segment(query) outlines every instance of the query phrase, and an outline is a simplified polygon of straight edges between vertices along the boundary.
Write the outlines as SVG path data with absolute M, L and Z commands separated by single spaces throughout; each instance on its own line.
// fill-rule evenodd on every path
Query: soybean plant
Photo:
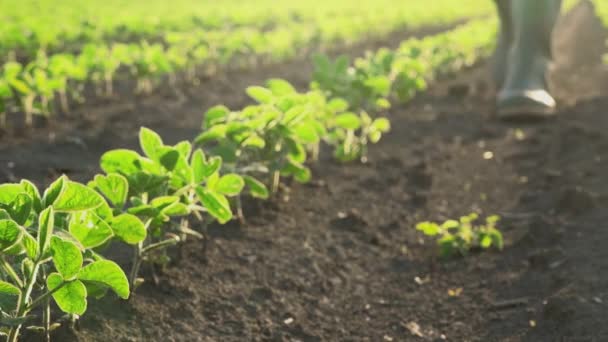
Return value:
M 123 299 L 128 299 L 130 291 L 128 280 L 121 268 L 115 263 L 102 257 L 94 250 L 114 235 L 113 225 L 106 222 L 102 217 L 107 205 L 102 197 L 90 188 L 62 176 L 48 187 L 41 196 L 37 188 L 31 182 L 23 180 L 20 184 L 0 184 L 0 333 L 5 334 L 10 342 L 16 342 L 23 326 L 44 331 L 48 341 L 50 330 L 58 325 L 51 320 L 50 300 L 54 300 L 60 310 L 71 315 L 82 315 L 87 310 L 87 297 L 102 298 L 109 288 Z M 39 310 L 42 314 L 42 327 L 33 326 L 34 312 Z M 128 231 L 130 227 L 124 226 L 123 230 Z

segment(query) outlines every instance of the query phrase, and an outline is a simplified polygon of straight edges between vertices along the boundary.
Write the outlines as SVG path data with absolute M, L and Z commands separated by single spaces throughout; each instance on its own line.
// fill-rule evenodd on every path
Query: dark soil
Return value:
M 439 83 L 407 105 L 392 109 L 393 132 L 371 149 L 369 163 L 341 165 L 327 157 L 313 167 L 315 180 L 309 185 L 290 185 L 274 201 L 246 203 L 247 225 L 234 224 L 211 228 L 212 241 L 205 256 L 201 242 L 187 242 L 172 266 L 159 274 L 159 284 L 145 283 L 128 303 L 112 299 L 94 303 L 73 331 L 63 327 L 56 337 L 60 341 L 501 341 L 608 341 L 608 290 L 608 210 L 608 187 L 603 176 L 608 164 L 608 71 L 588 55 L 605 41 L 606 33 L 586 2 L 562 19 L 557 35 L 557 67 L 551 78 L 561 107 L 558 119 L 538 124 L 503 124 L 493 117 L 493 95 L 483 64 Z M 98 108 L 108 121 L 85 121 L 75 130 L 62 130 L 53 136 L 10 144 L 0 150 L 0 182 L 25 177 L 44 184 L 61 172 L 84 181 L 96 171 L 99 154 L 113 147 L 136 147 L 136 132 L 141 123 L 158 130 L 171 142 L 195 136 L 204 107 L 221 102 L 236 106 L 248 101 L 240 95 L 245 85 L 259 83 L 269 76 L 281 76 L 305 86 L 310 66 L 287 64 L 275 68 L 230 74 L 189 91 L 188 98 L 180 103 L 158 101 L 124 108 Z M 413 227 L 417 221 L 453 218 L 473 211 L 500 215 L 507 246 L 502 252 L 474 253 L 465 258 L 438 261 L 434 242 L 424 239 Z

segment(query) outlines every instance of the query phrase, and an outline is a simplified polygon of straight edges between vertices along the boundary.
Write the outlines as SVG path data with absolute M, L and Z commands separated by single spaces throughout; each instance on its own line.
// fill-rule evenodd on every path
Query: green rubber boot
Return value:
M 501 33 L 504 37 L 499 37 L 499 49 L 501 44 L 510 45 L 509 49 L 504 48 L 502 56 L 504 59 L 502 69 L 505 74 L 497 73 L 497 81 L 503 81 L 497 100 L 497 112 L 500 119 L 538 119 L 552 116 L 555 112 L 556 102 L 549 93 L 546 78 L 547 69 L 552 58 L 551 37 L 561 6 L 561 0 L 511 0 L 509 4 L 500 3 L 505 0 L 497 0 L 498 8 L 506 12 L 500 14 L 501 22 Z M 498 63 L 497 68 L 502 67 Z

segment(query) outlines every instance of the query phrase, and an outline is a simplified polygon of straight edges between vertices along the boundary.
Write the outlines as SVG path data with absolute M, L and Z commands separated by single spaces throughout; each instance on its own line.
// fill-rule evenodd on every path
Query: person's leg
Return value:
M 497 88 L 502 87 L 505 78 L 508 52 L 513 43 L 513 34 L 511 8 L 511 0 L 494 0 L 500 21 L 500 25 L 496 50 L 494 55 L 493 76 Z
M 504 82 L 498 96 L 497 104 L 499 117 L 507 119 L 521 117 L 541 117 L 553 114 L 555 110 L 555 101 L 548 91 L 546 79 L 546 72 L 552 57 L 551 38 L 561 5 L 561 0 L 511 0 L 511 13 L 513 40 L 507 56 L 506 71 Z

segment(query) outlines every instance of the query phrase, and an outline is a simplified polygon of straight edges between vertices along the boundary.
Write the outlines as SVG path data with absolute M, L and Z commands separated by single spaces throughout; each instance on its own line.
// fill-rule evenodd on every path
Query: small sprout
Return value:
M 465 255 L 471 250 L 476 248 L 487 249 L 494 247 L 500 250 L 504 247 L 502 233 L 497 229 L 496 225 L 500 218 L 496 215 L 488 216 L 483 224 L 475 224 L 478 219 L 478 215 L 474 213 L 467 216 L 463 216 L 458 220 L 447 220 L 441 224 L 425 221 L 417 224 L 416 229 L 427 235 L 436 239 L 439 247 L 441 257 L 449 257 L 456 254 Z

